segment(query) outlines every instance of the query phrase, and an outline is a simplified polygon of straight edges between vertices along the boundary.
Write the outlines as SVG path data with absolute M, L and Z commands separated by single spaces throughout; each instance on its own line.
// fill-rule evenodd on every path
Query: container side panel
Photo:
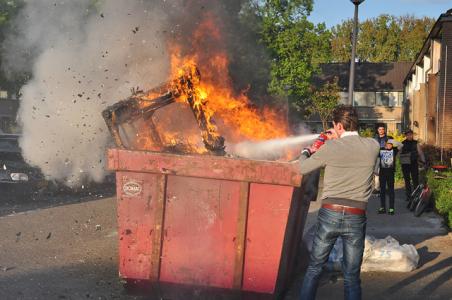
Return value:
M 121 171 L 128 171 L 145 172 L 189 177 L 219 179 L 224 180 L 252 182 L 269 184 L 293 186 L 300 186 L 302 177 L 300 173 L 298 163 L 263 161 L 258 161 L 243 159 L 229 158 L 221 156 L 203 155 L 180 155 L 165 153 L 160 153 L 141 151 L 131 151 L 115 149 L 108 150 L 108 166 L 110 170 Z
M 166 282 L 227 288 L 233 287 L 236 252 L 237 224 L 239 213 L 240 183 L 220 180 L 192 178 L 175 176 L 168 176 L 161 269 L 160 280 Z
M 117 172 L 118 221 L 119 249 L 119 268 L 120 276 L 124 278 L 151 280 L 157 280 L 158 275 L 159 261 L 154 259 L 155 255 L 155 251 L 160 251 L 160 249 L 153 249 L 154 246 L 160 247 L 159 240 L 161 236 L 161 232 L 162 224 L 156 224 L 156 221 L 161 222 L 160 218 L 156 218 L 161 211 L 161 205 L 163 201 L 164 190 L 163 190 L 165 178 L 164 175 L 160 175 L 140 173 Z
M 246 182 L 241 182 L 240 184 L 241 188 L 240 191 L 239 210 L 239 214 L 237 222 L 237 229 L 238 229 L 235 242 L 236 246 L 235 272 L 234 276 L 234 280 L 233 289 L 241 289 L 243 280 L 243 270 L 244 262 L 245 246 L 246 230 L 248 211 L 248 204 L 250 183 Z
M 273 293 L 275 290 L 275 286 L 277 278 L 288 215 L 290 207 L 293 188 L 289 187 L 252 183 L 250 189 L 245 257 L 243 285 L 243 290 L 267 293 Z

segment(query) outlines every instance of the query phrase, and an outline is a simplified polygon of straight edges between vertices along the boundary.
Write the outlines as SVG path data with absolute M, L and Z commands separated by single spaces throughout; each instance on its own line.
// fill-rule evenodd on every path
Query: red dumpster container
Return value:
M 122 278 L 127 279 L 215 287 L 274 294 L 285 287 L 293 265 L 297 247 L 300 240 L 311 198 L 315 196 L 311 193 L 308 199 L 300 186 L 302 178 L 298 171 L 298 167 L 285 162 L 256 161 L 206 155 L 179 155 L 153 152 L 112 149 L 108 151 L 108 169 L 116 171 L 118 208 L 119 260 L 119 273 Z

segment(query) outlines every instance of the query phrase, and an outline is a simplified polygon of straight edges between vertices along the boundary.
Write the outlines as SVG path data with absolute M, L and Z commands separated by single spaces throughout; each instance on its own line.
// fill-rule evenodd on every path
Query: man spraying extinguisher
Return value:
M 301 174 L 307 174 L 323 167 L 325 168 L 323 187 L 321 198 L 322 206 L 319 211 L 310 260 L 303 282 L 300 298 L 302 300 L 311 300 L 315 298 L 321 272 L 338 237 L 342 237 L 344 244 L 344 259 L 343 266 L 345 299 L 361 299 L 361 290 L 360 271 L 364 249 L 364 242 L 366 226 L 366 211 L 367 203 L 372 191 L 373 174 L 380 148 L 378 142 L 371 138 L 363 138 L 358 135 L 358 116 L 355 108 L 342 106 L 335 109 L 333 113 L 333 127 L 331 139 L 326 135 L 321 135 L 317 141 L 310 147 L 303 150 L 300 162 Z

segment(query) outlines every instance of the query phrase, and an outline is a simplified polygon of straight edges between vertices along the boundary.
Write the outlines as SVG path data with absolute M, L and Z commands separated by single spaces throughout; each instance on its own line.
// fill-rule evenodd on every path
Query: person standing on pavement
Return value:
M 418 141 L 414 140 L 413 131 L 408 129 L 405 133 L 406 139 L 402 142 L 403 146 L 400 156 L 400 160 L 405 184 L 406 200 L 409 201 L 411 196 L 412 190 L 418 186 L 419 182 L 419 167 L 418 160 L 425 166 L 425 157 L 421 148 Z
M 384 149 L 386 144 L 386 143 L 390 137 L 387 136 L 386 131 L 384 124 L 381 124 L 381 123 L 377 125 L 377 133 L 375 137 L 375 140 L 379 143 L 380 147 L 380 149 Z
M 394 205 L 395 203 L 395 195 L 394 188 L 395 174 L 396 158 L 398 151 L 398 149 L 394 147 L 395 143 L 397 147 L 402 144 L 391 139 L 388 139 L 385 145 L 384 149 L 380 149 L 379 158 L 380 156 L 380 167 L 379 171 L 380 189 L 380 207 L 378 211 L 379 214 L 383 214 L 386 213 L 386 191 L 388 192 L 389 200 L 389 207 L 388 214 L 394 215 L 395 211 Z
M 338 237 L 343 238 L 344 248 L 343 270 L 344 274 L 344 298 L 348 300 L 361 299 L 362 293 L 361 289 L 360 270 L 363 256 L 366 224 L 366 210 L 367 202 L 372 192 L 373 173 L 379 152 L 379 145 L 373 138 L 363 138 L 358 135 L 358 118 L 356 110 L 351 107 L 340 106 L 333 111 L 333 121 L 335 138 L 324 142 L 321 137 L 310 147 L 303 150 L 302 155 L 299 161 L 302 174 L 307 174 L 324 167 L 325 169 L 322 196 L 322 206 L 318 214 L 317 222 L 309 264 L 304 278 L 300 296 L 300 300 L 311 300 L 315 299 L 321 272 Z
M 377 133 L 375 136 L 375 140 L 379 143 L 380 147 L 380 151 L 385 149 L 386 142 L 387 142 L 389 138 L 386 134 L 386 133 L 385 125 L 381 123 L 378 124 L 377 125 Z M 381 185 L 380 182 L 379 171 L 377 171 L 374 177 L 374 190 L 377 194 L 378 192 L 379 194 Z M 377 166 L 378 170 L 379 166 Z

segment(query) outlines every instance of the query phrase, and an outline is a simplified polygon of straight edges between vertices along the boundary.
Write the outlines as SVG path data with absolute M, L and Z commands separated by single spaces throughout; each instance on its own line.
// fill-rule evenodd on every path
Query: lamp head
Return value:
M 350 0 L 353 4 L 358 5 L 359 5 L 366 0 Z

